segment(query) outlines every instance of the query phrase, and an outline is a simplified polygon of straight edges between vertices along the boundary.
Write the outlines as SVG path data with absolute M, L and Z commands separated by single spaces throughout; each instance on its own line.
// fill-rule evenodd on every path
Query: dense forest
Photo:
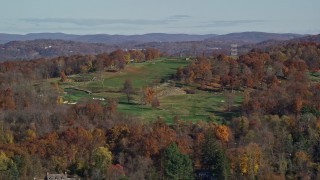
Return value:
M 46 172 L 66 173 L 83 178 L 100 179 L 199 179 L 203 177 L 212 177 L 218 179 L 320 179 L 320 83 L 310 77 L 319 76 L 320 60 L 320 45 L 316 43 L 291 43 L 281 46 L 270 47 L 265 50 L 255 49 L 244 55 L 237 57 L 231 57 L 221 54 L 210 54 L 191 58 L 190 64 L 185 67 L 179 67 L 172 79 L 177 85 L 192 86 L 204 91 L 215 92 L 227 92 L 230 105 L 235 91 L 243 93 L 243 104 L 236 110 L 238 115 L 219 121 L 197 121 L 193 123 L 174 116 L 171 124 L 165 123 L 160 117 L 149 123 L 143 122 L 138 118 L 117 112 L 117 100 L 110 98 L 103 102 L 90 99 L 81 101 L 74 105 L 62 104 L 59 97 L 63 91 L 57 82 L 46 83 L 49 78 L 60 77 L 60 82 L 66 81 L 67 76 L 82 73 L 95 73 L 101 71 L 120 71 L 132 62 L 151 61 L 160 56 L 159 50 L 153 49 L 124 51 L 117 50 L 108 54 L 63 56 L 50 59 L 42 59 L 14 62 L 4 62 L 0 64 L 0 179 L 22 179 L 43 178 Z M 231 111 L 236 107 L 229 105 L 225 111 Z

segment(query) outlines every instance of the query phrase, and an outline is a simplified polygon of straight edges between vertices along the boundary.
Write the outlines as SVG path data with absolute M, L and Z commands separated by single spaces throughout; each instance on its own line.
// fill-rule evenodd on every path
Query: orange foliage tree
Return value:
M 225 143 L 229 142 L 230 138 L 230 132 L 231 132 L 228 126 L 224 125 L 217 125 L 214 129 L 215 134 L 216 138 L 220 140 L 221 142 Z

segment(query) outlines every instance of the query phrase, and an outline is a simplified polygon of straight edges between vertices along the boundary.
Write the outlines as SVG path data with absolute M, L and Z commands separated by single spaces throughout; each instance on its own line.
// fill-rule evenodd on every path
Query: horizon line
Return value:
M 316 35 L 320 34 L 320 32 L 318 33 L 306 33 L 308 34 L 303 33 L 285 32 L 275 32 L 257 31 L 234 31 L 236 32 L 224 33 L 220 33 L 222 34 L 216 33 L 204 33 L 206 34 L 200 33 L 175 33 L 157 32 L 146 33 L 136 34 L 117 34 L 99 33 L 94 33 L 82 34 L 74 33 L 76 34 L 71 33 L 57 32 L 38 32 L 20 33 L 14 33 L 0 32 L 0 34 L 15 35 L 22 35 L 22 36 L 34 34 L 55 34 L 74 35 L 82 36 L 97 35 L 106 35 L 117 36 L 115 35 L 124 36 L 136 36 L 143 35 L 156 34 L 175 35 L 198 35 L 202 36 L 209 35 L 226 35 L 231 34 L 250 33 L 258 33 L 277 34 L 286 34 L 305 35 Z

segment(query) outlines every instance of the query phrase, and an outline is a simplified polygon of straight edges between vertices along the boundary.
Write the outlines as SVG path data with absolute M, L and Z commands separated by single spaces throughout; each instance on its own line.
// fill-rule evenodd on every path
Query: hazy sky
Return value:
M 99 33 L 110 34 L 135 34 L 154 33 L 158 32 L 163 33 L 213 34 L 224 34 L 232 32 L 255 31 L 286 33 L 320 34 L 320 0 L 1 0 L 0 9 L 0 33 L 17 33 L 22 34 L 40 32 L 58 32 L 78 34 L 95 34 Z

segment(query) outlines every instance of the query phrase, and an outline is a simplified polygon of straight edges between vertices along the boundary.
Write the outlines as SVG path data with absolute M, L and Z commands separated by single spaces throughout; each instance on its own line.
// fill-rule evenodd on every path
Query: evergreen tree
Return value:
M 165 154 L 164 172 L 165 176 L 166 179 L 175 180 L 186 180 L 193 179 L 193 174 L 192 176 L 193 171 L 192 166 L 192 162 L 188 156 L 180 153 L 178 148 L 176 144 L 174 143 L 173 143 L 166 149 Z
M 213 133 L 211 132 L 207 134 L 206 134 L 203 145 L 202 144 L 201 157 L 201 162 L 204 167 L 209 168 L 212 172 L 214 177 L 218 179 L 228 179 L 230 167 L 229 166 L 228 160 L 224 152 L 221 147 L 217 144 L 217 140 L 214 137 Z

